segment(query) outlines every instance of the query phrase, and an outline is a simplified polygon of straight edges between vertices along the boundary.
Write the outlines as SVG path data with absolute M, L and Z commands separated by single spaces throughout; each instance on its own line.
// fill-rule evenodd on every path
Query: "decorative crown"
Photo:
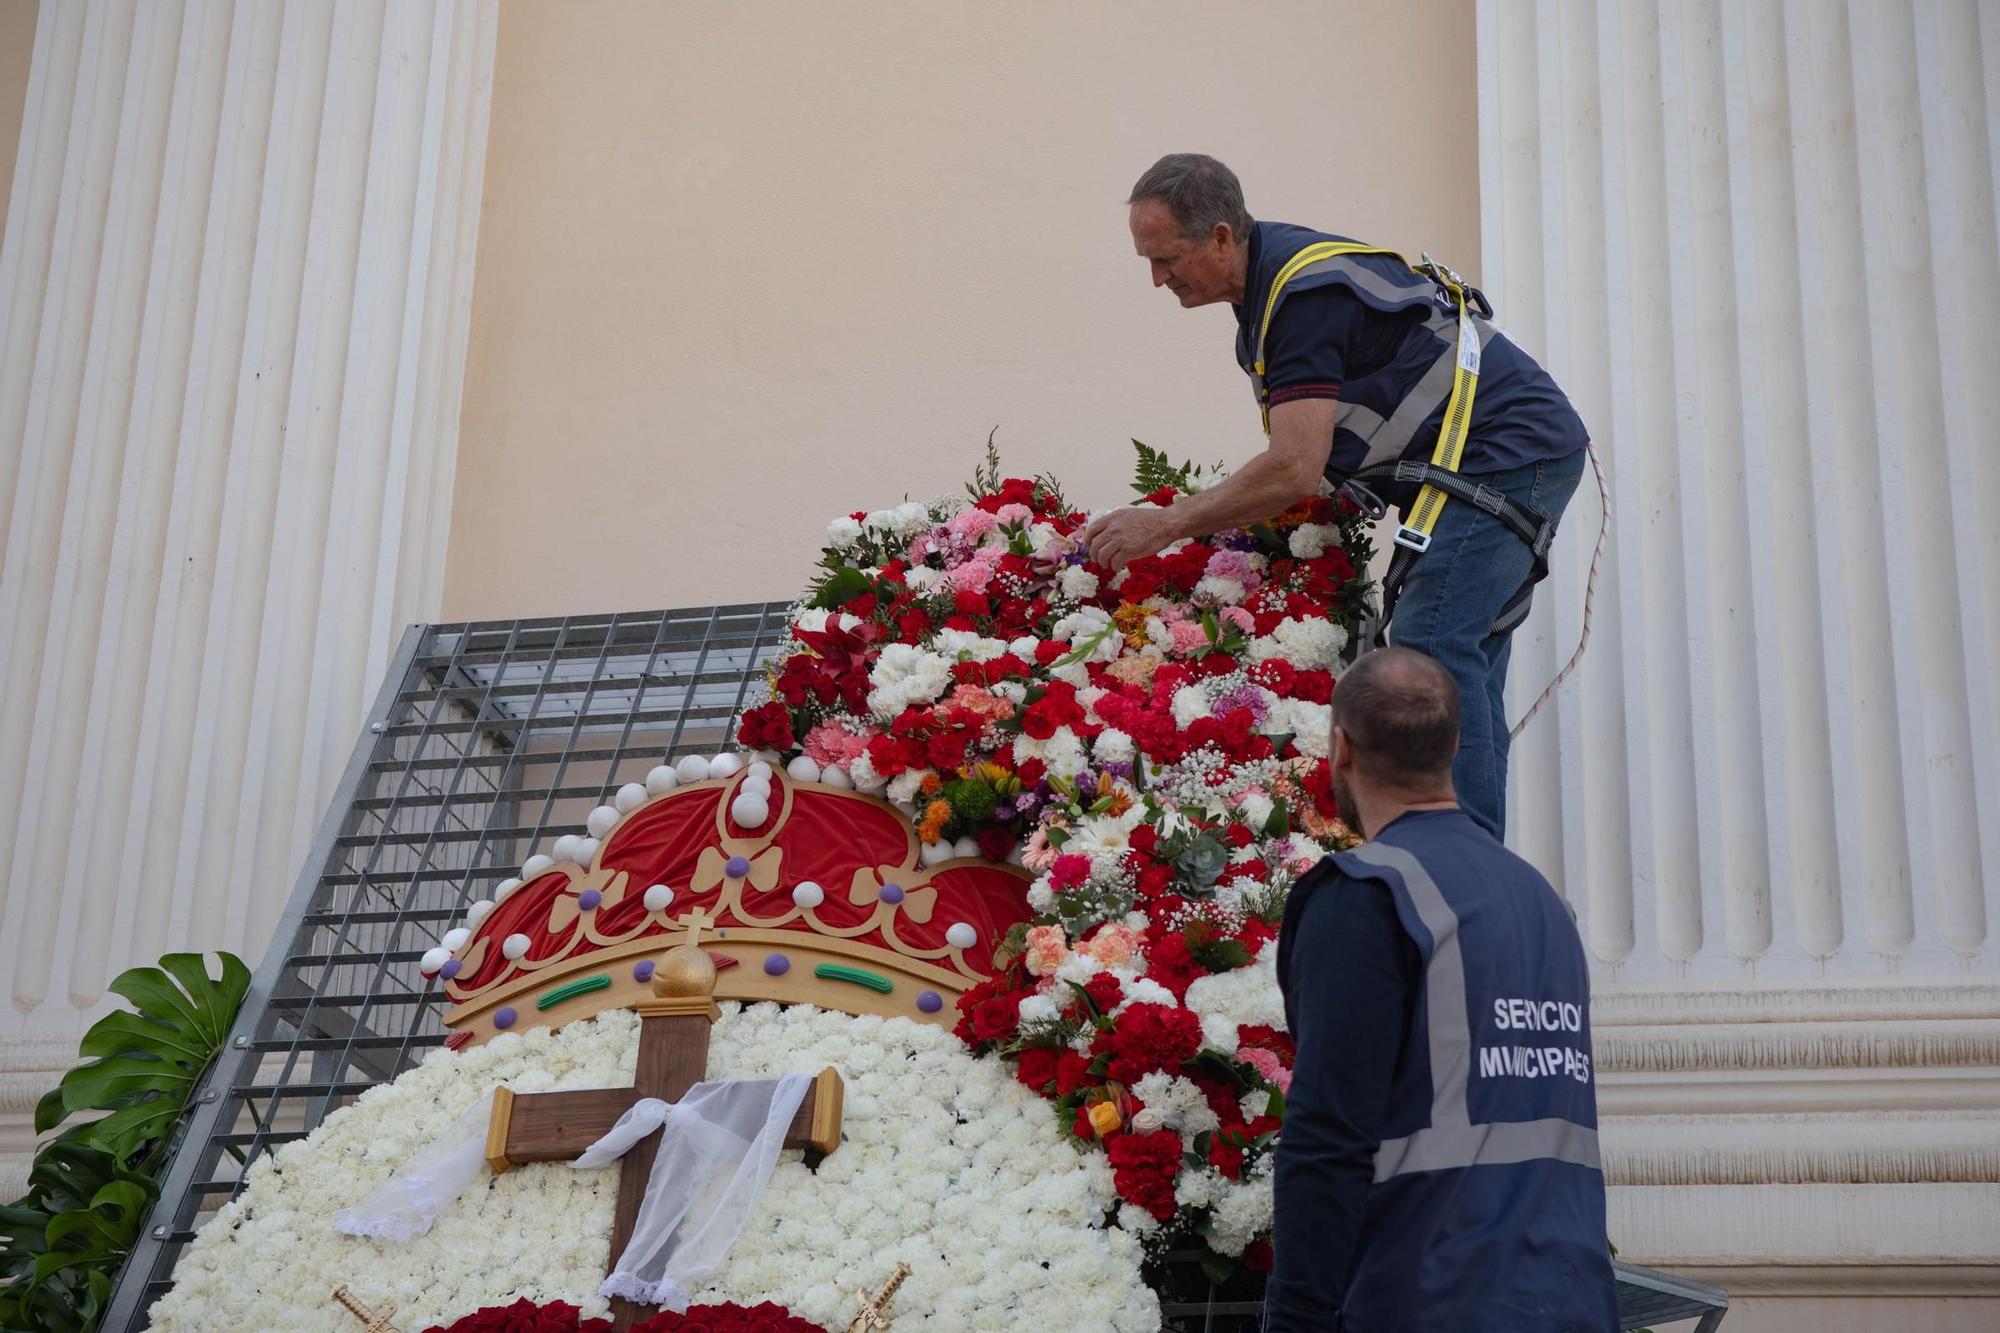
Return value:
M 649 1000 L 668 970 L 687 970 L 691 929 L 715 969 L 714 998 L 807 1003 L 840 1011 L 950 1023 L 956 997 L 991 974 L 994 952 L 1012 927 L 1028 920 L 1025 871 L 971 857 L 921 866 L 918 841 L 906 817 L 883 800 L 816 782 L 801 782 L 759 765 L 750 770 L 673 786 L 651 795 L 636 783 L 621 790 L 618 804 L 592 813 L 594 839 L 559 839 L 556 850 L 575 859 L 531 858 L 520 881 L 504 882 L 492 905 L 477 904 L 436 969 L 445 981 L 450 1046 L 478 1043 L 505 1029 L 565 1023 Z

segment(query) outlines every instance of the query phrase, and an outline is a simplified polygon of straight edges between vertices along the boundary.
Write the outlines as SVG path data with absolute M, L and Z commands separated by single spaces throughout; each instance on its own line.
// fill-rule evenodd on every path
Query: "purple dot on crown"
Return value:
M 582 891 L 578 898 L 580 910 L 589 911 L 596 909 L 601 902 L 602 898 L 600 891 L 593 889 Z
M 511 1028 L 517 1020 L 517 1012 L 511 1007 L 502 1007 L 494 1013 L 493 1024 L 496 1029 L 503 1030 Z
M 655 971 L 655 960 L 647 959 L 637 962 L 633 969 L 634 980 L 643 983 L 650 981 Z
M 725 872 L 729 877 L 739 879 L 745 877 L 750 871 L 750 862 L 742 856 L 731 856 L 725 864 Z
M 943 1003 L 941 996 L 933 991 L 926 990 L 917 997 L 917 1006 L 922 1013 L 936 1013 L 942 1009 Z
M 781 953 L 774 953 L 766 957 L 763 966 L 766 973 L 771 976 L 781 976 L 788 972 L 791 965 L 787 956 Z
M 882 885 L 880 892 L 880 897 L 882 901 L 892 904 L 900 903 L 905 896 L 903 888 L 899 885 L 892 883 Z
M 456 977 L 462 969 L 462 961 L 456 958 L 446 960 L 439 970 L 439 976 L 444 979 L 449 980 Z

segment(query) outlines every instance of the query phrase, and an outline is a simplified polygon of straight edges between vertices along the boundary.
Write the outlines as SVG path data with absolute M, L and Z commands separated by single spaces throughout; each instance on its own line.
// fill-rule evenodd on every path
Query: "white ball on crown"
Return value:
M 494 902 L 501 902 L 522 886 L 523 882 L 519 877 L 509 877 L 499 882 L 494 891 Z
M 434 947 L 423 954 L 419 964 L 420 972 L 425 976 L 435 975 L 451 957 L 450 951 L 440 947 Z
M 493 911 L 496 904 L 491 900 L 477 900 L 469 906 L 466 913 L 466 921 L 468 926 L 476 929 L 481 922 Z
M 713 778 L 727 778 L 733 776 L 743 768 L 743 762 L 740 756 L 734 752 L 725 751 L 716 755 L 709 759 L 709 776 Z
M 839 766 L 828 766 L 820 773 L 819 780 L 823 785 L 837 789 L 846 790 L 852 789 L 854 785 L 850 776 L 844 768 Z
M 511 961 L 520 959 L 525 955 L 531 944 L 530 938 L 526 935 L 517 933 L 507 937 L 502 946 L 502 952 L 505 958 Z
M 579 864 L 588 865 L 595 857 L 601 846 L 599 839 L 579 837 L 577 841 L 576 848 L 576 858 Z
M 760 778 L 768 781 L 774 772 L 771 763 L 761 758 L 748 765 L 746 772 L 751 779 Z
M 647 888 L 643 896 L 643 906 L 650 912 L 662 911 L 671 904 L 675 895 L 669 886 L 662 884 L 656 884 Z
M 958 839 L 953 846 L 953 853 L 956 858 L 977 858 L 981 854 L 979 845 L 976 839 L 968 835 Z
M 546 854 L 539 853 L 529 857 L 521 866 L 521 877 L 524 882 L 531 881 L 548 871 L 555 863 L 554 858 Z
M 738 795 L 754 795 L 762 799 L 769 800 L 772 790 L 769 779 L 747 778 L 738 786 Z
M 920 864 L 925 867 L 932 867 L 952 858 L 953 850 L 951 843 L 941 842 L 921 844 L 919 852 Z
M 600 839 L 607 835 L 618 822 L 621 812 L 613 805 L 603 805 L 592 810 L 586 821 L 586 827 L 592 837 Z
M 711 776 L 710 761 L 706 757 L 698 755 L 689 755 L 681 758 L 674 767 L 680 781 L 692 783 L 704 780 Z
M 551 849 L 551 853 L 557 863 L 578 862 L 582 861 L 578 849 L 583 839 L 574 834 L 566 834 L 556 839 Z
M 675 767 L 663 764 L 650 770 L 646 777 L 644 791 L 648 796 L 657 796 L 671 790 L 678 785 L 681 779 Z
M 953 947 L 961 949 L 970 948 L 977 943 L 977 933 L 971 924 L 964 922 L 958 922 L 951 925 L 946 932 L 947 942 Z
M 770 816 L 769 801 L 763 796 L 752 794 L 739 794 L 732 803 L 730 810 L 731 819 L 741 828 L 754 830 L 762 827 Z
M 795 905 L 803 909 L 816 908 L 824 902 L 824 891 L 820 885 L 812 881 L 803 881 L 792 889 L 792 899 Z
M 621 786 L 614 795 L 612 805 L 621 814 L 629 813 L 645 802 L 649 794 L 648 786 L 637 783 L 626 783 Z
M 450 952 L 455 953 L 464 946 L 471 936 L 471 931 L 463 927 L 457 927 L 446 932 L 440 942 L 443 948 Z
M 786 766 L 787 775 L 795 780 L 805 782 L 819 781 L 821 774 L 820 766 L 807 755 L 801 754 L 790 761 Z

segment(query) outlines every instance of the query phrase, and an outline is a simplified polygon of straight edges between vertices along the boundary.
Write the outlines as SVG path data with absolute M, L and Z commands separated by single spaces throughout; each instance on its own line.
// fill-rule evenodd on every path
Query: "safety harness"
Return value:
M 1376 520 L 1389 508 L 1374 487 L 1415 485 L 1418 489 L 1394 535 L 1395 550 L 1384 576 L 1381 615 L 1363 629 L 1367 640 L 1381 642 L 1402 589 L 1418 557 L 1427 550 L 1447 498 L 1457 498 L 1492 515 L 1528 544 L 1534 560 L 1528 577 L 1497 615 L 1491 633 L 1508 633 L 1527 615 L 1534 585 L 1548 573 L 1547 558 L 1557 524 L 1497 491 L 1460 475 L 1478 384 L 1482 346 L 1493 313 L 1485 295 L 1426 253 L 1419 265 L 1410 265 L 1396 252 L 1349 241 L 1327 241 L 1306 245 L 1285 262 L 1272 281 L 1259 324 L 1251 375 L 1267 436 L 1270 432 L 1270 394 L 1265 382 L 1265 346 L 1273 317 L 1288 284 L 1302 273 L 1356 255 L 1389 256 L 1436 285 L 1455 311 L 1455 355 L 1444 413 L 1430 460 L 1396 459 L 1361 468 L 1345 478 L 1339 490 Z M 1421 401 L 1431 375 L 1425 375 L 1392 417 L 1422 421 L 1435 407 L 1437 398 Z

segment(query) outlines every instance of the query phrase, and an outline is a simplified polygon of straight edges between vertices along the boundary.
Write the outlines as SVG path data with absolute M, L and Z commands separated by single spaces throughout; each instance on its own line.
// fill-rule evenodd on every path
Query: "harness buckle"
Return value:
M 1407 484 L 1422 485 L 1427 481 L 1431 467 L 1429 462 L 1419 459 L 1399 459 L 1395 465 L 1394 481 L 1399 484 Z
M 1425 552 L 1431 543 L 1431 535 L 1406 524 L 1401 524 L 1398 528 L 1393 539 L 1394 543 L 1418 554 Z
M 1358 480 L 1350 479 L 1339 487 L 1338 493 L 1361 509 L 1371 521 L 1378 521 L 1386 515 L 1389 506 L 1377 493 Z
M 1545 559 L 1557 532 L 1557 523 L 1545 520 L 1538 529 L 1531 545 L 1531 552 L 1539 559 Z
M 1470 497 L 1475 506 L 1494 516 L 1500 516 L 1507 498 L 1500 492 L 1484 484 L 1478 484 Z

